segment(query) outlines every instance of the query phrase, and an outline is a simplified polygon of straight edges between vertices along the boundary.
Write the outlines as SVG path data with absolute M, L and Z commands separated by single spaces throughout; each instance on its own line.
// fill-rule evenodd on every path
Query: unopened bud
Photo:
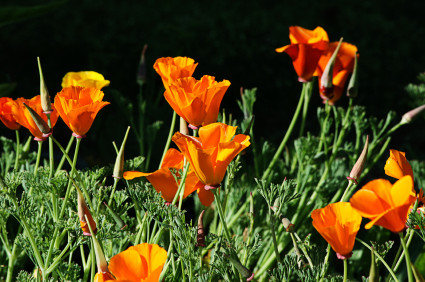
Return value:
M 31 116 L 38 128 L 45 136 L 42 137 L 48 137 L 49 134 L 50 136 L 51 131 L 50 127 L 48 125 L 33 109 L 24 103 L 23 103 L 26 108 L 29 112 Z
M 39 57 L 37 57 L 38 66 L 40 79 L 40 87 L 41 105 L 44 112 L 44 113 L 48 114 L 52 112 L 52 110 L 50 98 L 48 91 L 48 90 L 45 83 L 43 74 Z
M 246 279 L 246 281 L 250 281 L 253 279 L 254 275 L 249 269 L 242 265 L 242 264 L 237 257 L 233 257 L 231 254 L 230 256 L 226 256 L 232 264 L 238 271 L 242 277 Z
M 294 224 L 292 224 L 288 218 L 284 218 L 281 220 L 284 227 L 287 232 L 293 232 L 294 230 Z
M 142 50 L 139 64 L 137 76 L 137 83 L 142 87 L 146 80 L 146 63 L 145 54 L 148 46 L 149 45 L 145 44 Z
M 378 282 L 379 280 L 379 276 L 377 272 L 375 258 L 375 254 L 373 248 L 371 251 L 371 261 L 370 270 L 369 274 L 368 281 L 373 282 Z
M 336 58 L 340 48 L 343 38 L 341 38 L 338 45 L 333 53 L 326 66 L 321 77 L 320 86 L 321 84 L 320 90 L 321 94 L 322 94 L 327 97 L 331 97 L 333 93 L 334 88 L 333 83 L 333 69 L 335 64 Z
M 122 230 L 126 228 L 127 226 L 118 214 L 114 212 L 110 206 L 105 202 L 104 203 L 104 204 L 108 210 L 110 214 L 113 218 L 117 225 L 120 230 Z
M 197 242 L 196 246 L 201 247 L 205 247 L 205 232 L 203 226 L 203 218 L 205 211 L 204 209 L 199 216 L 198 220 L 197 235 Z
M 356 51 L 354 62 L 354 65 L 353 72 L 350 79 L 347 89 L 347 96 L 351 98 L 353 98 L 357 97 L 358 93 L 358 79 L 357 75 L 358 63 L 358 55 Z
M 409 123 L 421 113 L 425 110 L 425 105 L 422 105 L 406 113 L 402 116 L 402 118 L 401 122 L 404 123 Z
M 368 135 L 366 138 L 366 141 L 363 149 L 358 159 L 352 169 L 348 177 L 347 178 L 348 180 L 353 181 L 357 184 L 357 179 L 361 176 L 362 170 L 363 172 L 364 166 L 367 158 L 369 139 Z
M 189 134 L 189 130 L 187 124 L 187 123 L 181 116 L 180 119 L 180 128 L 179 130 L 181 134 L 189 135 L 187 134 Z
M 112 176 L 115 178 L 122 178 L 123 174 L 124 166 L 124 150 L 125 144 L 127 140 L 128 135 L 130 128 L 131 127 L 128 127 L 124 138 L 119 151 L 117 155 Z
M 80 224 L 81 227 L 83 231 L 83 235 L 90 236 L 94 235 L 97 233 L 97 229 L 96 224 L 85 201 L 84 197 L 80 189 L 77 185 L 75 181 L 72 177 L 69 177 L 77 191 L 77 197 L 78 213 Z

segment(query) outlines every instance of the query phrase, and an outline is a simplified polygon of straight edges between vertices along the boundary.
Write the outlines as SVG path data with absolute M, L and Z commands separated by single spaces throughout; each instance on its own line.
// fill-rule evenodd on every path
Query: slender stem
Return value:
M 404 252 L 406 264 L 408 276 L 408 280 L 409 282 L 413 282 L 414 281 L 413 274 L 412 270 L 410 257 L 408 251 L 408 249 L 405 242 L 403 233 L 401 232 L 399 232 L 400 239 Z
M 346 282 L 347 281 L 348 271 L 348 264 L 347 260 L 349 259 L 343 259 L 344 267 L 344 275 L 343 282 Z
M 16 172 L 18 169 L 20 154 L 20 141 L 19 130 L 15 130 L 16 138 L 16 154 L 15 158 L 14 171 Z
M 169 131 L 168 137 L 166 143 L 162 156 L 160 163 L 159 168 L 161 168 L 162 163 L 166 153 L 168 150 L 170 146 L 171 140 L 172 137 L 174 132 L 176 120 L 176 113 L 177 112 L 173 111 L 173 115 L 171 125 Z
M 403 255 L 404 251 L 402 254 L 403 248 L 401 244 L 397 253 L 394 261 L 392 267 L 395 270 L 393 271 L 397 271 L 400 265 L 403 258 Z M 408 239 L 406 244 L 407 248 L 409 247 L 415 233 L 413 230 L 414 229 L 409 229 L 407 232 Z
M 34 169 L 34 175 L 37 175 L 37 172 L 39 165 L 41 157 L 42 145 L 43 141 L 38 141 L 38 149 L 37 154 L 36 161 Z
M 15 239 L 12 249 L 12 251 L 8 259 L 9 259 L 7 273 L 6 282 L 11 282 L 13 277 L 13 272 L 16 261 L 17 258 L 16 253 L 18 247 L 17 244 L 17 240 Z
M 217 191 L 217 189 L 212 189 L 217 205 L 219 216 L 221 220 L 222 224 L 224 228 L 226 238 L 229 242 L 230 244 L 231 240 L 230 234 L 227 226 L 224 215 L 220 198 L 219 194 Z
M 273 216 L 270 211 L 272 211 L 271 210 L 270 206 L 269 209 L 270 226 L 273 242 L 274 249 L 275 253 L 278 263 L 282 264 L 279 253 L 278 246 L 276 238 L 276 235 L 274 225 L 275 224 Z
M 290 137 L 302 108 L 303 102 L 305 95 L 300 94 L 300 97 L 296 110 L 294 114 L 291 122 L 287 130 L 285 135 L 273 157 L 273 158 L 269 165 L 263 174 L 262 179 L 263 180 L 268 179 L 272 169 L 276 163 L 284 148 L 286 144 Z M 303 85 L 303 90 L 306 86 L 307 87 L 305 82 Z
M 53 142 L 51 138 L 49 138 L 49 174 L 49 178 L 50 180 L 53 176 L 54 168 L 54 155 L 53 146 Z M 51 121 L 50 114 L 46 114 L 47 116 L 48 121 L 48 125 L 51 129 Z
M 112 191 L 110 197 L 108 201 L 108 206 L 110 206 L 113 200 L 117 184 L 119 180 L 119 178 L 114 177 L 114 182 Z
M 306 119 L 308 112 L 308 108 L 312 92 L 313 86 L 312 88 L 313 85 L 310 81 L 309 83 L 305 83 L 304 82 L 301 96 L 302 95 L 304 94 L 304 100 L 302 116 L 300 131 L 299 135 L 300 137 L 303 136 L 304 132 Z
M 64 153 L 56 169 L 55 175 L 57 175 L 61 169 L 65 161 L 66 157 L 66 156 Z M 75 138 L 71 135 L 70 139 L 65 150 L 66 154 L 68 154 L 70 150 L 72 145 Z

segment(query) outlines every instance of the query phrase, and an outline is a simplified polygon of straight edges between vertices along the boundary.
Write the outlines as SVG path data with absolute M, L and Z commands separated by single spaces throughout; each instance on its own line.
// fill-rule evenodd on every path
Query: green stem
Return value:
M 272 170 L 272 169 L 276 163 L 284 148 L 291 135 L 301 110 L 305 96 L 305 95 L 301 94 L 300 97 L 296 110 L 294 114 L 291 122 L 287 130 L 283 139 L 280 144 L 269 165 L 263 174 L 262 178 L 261 179 L 263 180 L 268 179 L 269 176 Z M 303 89 L 305 88 L 307 83 L 303 83 Z
M 65 161 L 66 157 L 66 156 L 64 153 L 59 163 L 57 168 L 56 169 L 55 175 L 57 175 L 61 169 Z M 65 150 L 66 154 L 68 154 L 70 150 L 74 140 L 75 139 L 74 136 L 71 135 L 71 137 L 69 141 Z
M 348 271 L 348 264 L 347 260 L 349 259 L 343 259 L 344 267 L 344 275 L 343 282 L 346 282 L 347 281 Z
M 39 165 L 41 157 L 42 145 L 43 141 L 38 141 L 38 149 L 37 154 L 36 161 L 34 169 L 34 175 L 37 175 L 37 172 Z
M 278 263 L 282 264 L 279 253 L 278 249 L 278 245 L 277 243 L 275 230 L 274 225 L 275 224 L 273 216 L 270 211 L 271 211 L 271 208 L 269 206 L 269 210 L 270 226 L 273 242 L 274 249 L 275 253 Z
M 408 249 L 405 242 L 403 233 L 401 232 L 399 232 L 400 239 L 404 252 L 406 264 L 408 276 L 408 280 L 409 282 L 413 282 L 414 281 L 412 269 L 410 257 L 408 251 Z
M 20 155 L 20 141 L 19 130 L 15 130 L 16 138 L 16 154 L 15 158 L 14 171 L 16 172 L 18 168 Z
M 53 142 L 51 138 L 49 138 L 49 174 L 49 178 L 50 180 L 53 176 L 54 168 L 54 155 L 53 146 Z M 51 129 L 51 121 L 50 114 L 46 114 L 47 116 L 48 121 L 48 125 Z
M 15 264 L 17 259 L 16 252 L 18 247 L 17 244 L 17 240 L 15 239 L 12 249 L 12 251 L 8 259 L 8 266 L 7 273 L 6 282 L 11 282 L 13 277 L 13 272 Z
M 176 120 L 176 113 L 177 112 L 173 111 L 173 115 L 171 125 L 169 131 L 168 137 L 166 143 L 161 159 L 160 163 L 159 168 L 161 168 L 162 163 L 166 153 L 168 150 L 170 146 L 171 140 L 174 132 Z
M 219 194 L 217 191 L 217 189 L 212 189 L 217 205 L 219 216 L 223 226 L 225 233 L 226 238 L 230 244 L 231 240 L 231 239 L 225 219 Z
M 119 180 L 119 178 L 114 177 L 114 182 L 112 191 L 110 197 L 108 201 L 108 206 L 111 206 L 112 201 L 114 197 L 115 192 L 117 184 Z
M 397 271 L 400 265 L 403 258 L 403 255 L 404 251 L 402 254 L 403 248 L 401 244 L 397 253 L 394 261 L 392 267 L 395 270 L 393 271 Z M 411 229 L 410 229 L 406 232 L 409 234 L 405 234 L 409 236 L 406 244 L 407 248 L 409 247 L 412 240 L 415 232 Z
M 303 107 L 302 118 L 301 123 L 299 137 L 303 136 L 305 128 L 305 125 L 306 119 L 308 112 L 308 108 L 312 92 L 313 86 L 312 88 L 313 84 L 311 83 L 304 83 L 303 85 L 302 94 L 300 95 L 304 95 L 304 102 Z M 305 88 L 304 86 L 305 84 Z

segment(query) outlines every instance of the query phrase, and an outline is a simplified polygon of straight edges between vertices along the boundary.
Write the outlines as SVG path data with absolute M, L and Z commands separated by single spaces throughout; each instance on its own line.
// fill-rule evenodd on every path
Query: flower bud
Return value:
M 124 138 L 119 151 L 117 155 L 112 176 L 115 178 L 122 178 L 123 174 L 124 164 L 124 149 L 127 139 L 130 128 L 131 127 L 128 127 Z
M 97 266 L 98 268 L 98 273 L 101 273 L 105 278 L 105 276 L 108 278 L 112 278 L 108 269 L 108 265 L 105 256 L 101 247 L 94 233 L 96 233 L 97 232 L 93 231 L 90 225 L 88 225 L 89 230 L 92 235 L 93 233 L 92 239 L 95 252 Z M 91 220 L 86 216 L 85 219 L 87 221 Z
M 404 123 L 409 123 L 415 118 L 422 112 L 425 110 L 425 105 L 422 105 L 406 113 L 402 116 L 402 118 L 401 122 Z
M 97 229 L 96 224 L 85 201 L 84 197 L 81 191 L 72 177 L 69 177 L 77 191 L 78 217 L 79 215 L 80 225 L 83 231 L 83 235 L 90 236 L 94 235 L 97 233 Z
M 146 63 L 145 54 L 148 46 L 149 45 L 145 44 L 142 50 L 139 64 L 137 76 L 137 83 L 140 84 L 138 85 L 142 87 L 146 80 Z
M 30 107 L 25 103 L 23 103 L 23 104 L 29 112 L 33 120 L 37 126 L 39 130 L 43 133 L 43 137 L 47 137 L 51 134 L 51 130 L 47 123 Z M 44 136 L 45 135 L 47 136 Z
M 281 220 L 284 227 L 287 232 L 293 232 L 294 228 L 294 224 L 292 224 L 288 218 L 284 218 Z
M 358 159 L 352 169 L 349 176 L 348 175 L 347 179 L 356 183 L 357 185 L 357 180 L 360 176 L 364 168 L 365 163 L 367 158 L 368 148 L 369 141 L 369 137 L 367 135 L 366 140 L 366 141 L 363 149 Z
M 320 86 L 321 84 L 320 91 L 321 93 L 326 96 L 332 96 L 334 86 L 333 85 L 333 69 L 335 64 L 336 58 L 340 48 L 343 38 L 341 38 L 337 47 L 333 53 L 326 66 L 321 77 Z
M 188 128 L 187 123 L 184 119 L 180 117 L 180 133 L 187 135 L 189 134 L 189 132 Z
M 357 74 L 358 58 L 358 54 L 356 53 L 354 60 L 354 66 L 352 74 L 347 88 L 347 96 L 353 98 L 357 97 L 358 93 L 358 79 Z
M 203 226 L 203 218 L 205 211 L 204 209 L 199 216 L 198 220 L 197 237 L 197 242 L 196 246 L 201 247 L 205 247 L 205 234 Z
M 242 277 L 246 279 L 246 281 L 250 281 L 253 279 L 254 275 L 251 271 L 244 266 L 242 264 L 237 257 L 233 257 L 231 254 L 230 256 L 226 256 L 232 264 L 238 271 Z
M 114 212 L 110 206 L 105 202 L 103 202 L 104 204 L 115 221 L 119 229 L 122 230 L 126 228 L 127 226 L 118 214 Z
M 37 57 L 38 66 L 40 79 L 40 87 L 41 105 L 44 112 L 44 113 L 48 114 L 52 112 L 52 110 L 50 98 L 48 91 L 48 90 L 45 83 L 43 74 L 39 57 Z

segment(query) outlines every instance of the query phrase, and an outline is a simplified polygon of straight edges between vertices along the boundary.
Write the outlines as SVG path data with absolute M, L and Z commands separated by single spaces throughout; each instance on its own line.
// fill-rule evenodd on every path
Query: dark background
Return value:
M 112 84 L 104 89 L 105 100 L 113 102 L 101 111 L 82 146 L 82 156 L 89 165 L 112 163 L 115 155 L 110 142 L 121 140 L 128 122 L 114 102 L 111 93 L 117 90 L 124 96 L 134 101 L 139 89 L 135 79 L 141 50 L 144 44 L 148 44 L 147 59 L 147 86 L 150 90 L 149 95 L 163 95 L 160 77 L 153 70 L 152 65 L 157 58 L 167 56 L 188 56 L 194 58 L 199 64 L 194 76 L 198 78 L 205 74 L 214 75 L 218 80 L 227 79 L 232 83 L 221 105 L 240 118 L 236 102 L 241 85 L 246 88 L 258 87 L 258 97 L 255 109 L 256 119 L 255 130 L 256 134 L 277 144 L 283 136 L 297 103 L 301 88 L 288 55 L 276 53 L 274 49 L 289 43 L 288 26 L 297 25 L 311 29 L 319 25 L 326 30 L 331 41 L 336 41 L 341 37 L 358 47 L 360 54 L 359 68 L 360 92 L 356 103 L 366 106 L 370 114 L 383 118 L 389 110 L 394 110 L 401 116 L 411 105 L 404 87 L 409 83 L 416 81 L 416 76 L 425 69 L 425 21 L 422 13 L 425 9 L 425 1 L 409 1 L 408 5 L 401 1 L 308 1 L 199 1 L 193 2 L 171 1 L 68 1 L 38 16 L 0 27 L 0 83 L 17 82 L 17 87 L 11 96 L 15 98 L 21 96 L 29 98 L 40 93 L 36 57 L 41 57 L 45 77 L 52 96 L 61 89 L 60 85 L 62 77 L 69 71 L 92 70 L 102 73 Z M 391 147 L 407 151 L 412 158 L 424 159 L 424 122 L 417 122 L 397 132 Z M 171 111 L 162 97 L 159 105 L 165 109 L 160 116 L 147 115 L 150 121 L 161 120 L 165 122 L 158 140 L 157 151 L 161 152 L 171 117 Z M 315 107 L 322 105 L 316 89 L 309 112 L 312 122 L 307 125 L 309 130 L 316 130 Z M 1 7 L 42 5 L 47 3 L 42 1 L 2 1 Z M 66 142 L 70 133 L 60 120 L 54 134 Z M 125 157 L 133 157 L 139 154 L 132 134 Z M 0 130 L 2 135 L 14 136 L 2 126 Z M 346 105 L 348 99 L 344 96 L 337 105 Z M 152 167 L 156 167 L 158 155 L 154 155 Z

